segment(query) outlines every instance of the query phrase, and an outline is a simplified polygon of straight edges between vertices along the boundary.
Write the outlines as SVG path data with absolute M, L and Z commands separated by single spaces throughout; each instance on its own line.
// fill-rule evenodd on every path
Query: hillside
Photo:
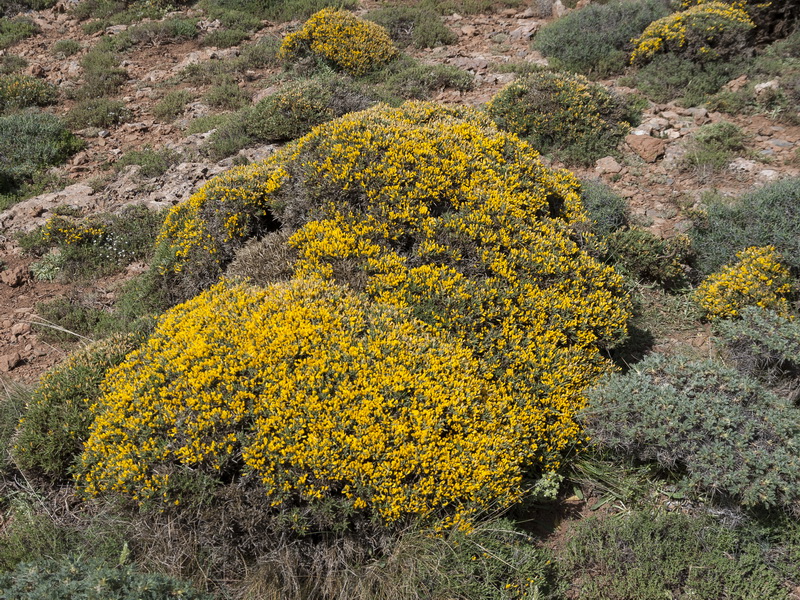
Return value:
M 99 0 L 17 3 L 0 0 L 0 375 L 5 393 L 0 418 L 0 597 L 14 597 L 85 559 L 91 566 L 75 580 L 118 578 L 128 596 L 250 598 L 797 598 L 799 537 L 794 522 L 800 499 L 800 433 L 795 426 L 800 372 L 800 331 L 797 326 L 800 262 L 800 4 L 740 2 L 450 0 L 397 3 L 348 0 L 344 12 L 320 13 L 324 0 L 204 0 L 177 5 Z

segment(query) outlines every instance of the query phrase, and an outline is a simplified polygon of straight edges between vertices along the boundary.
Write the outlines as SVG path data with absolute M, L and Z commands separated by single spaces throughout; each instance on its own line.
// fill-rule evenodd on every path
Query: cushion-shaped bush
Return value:
M 136 500 L 167 493 L 174 465 L 229 479 L 249 472 L 259 479 L 272 507 L 343 496 L 357 509 L 366 507 L 389 523 L 407 514 L 425 515 L 439 508 L 453 507 L 458 515 L 475 507 L 505 506 L 519 494 L 522 459 L 531 454 L 531 435 L 514 420 L 510 389 L 487 380 L 471 351 L 432 332 L 425 324 L 410 317 L 409 311 L 389 308 L 326 282 L 294 280 L 262 289 L 221 284 L 164 314 L 151 338 L 105 379 L 103 396 L 92 406 L 94 421 L 81 460 L 81 484 L 90 494 L 107 490 L 132 494 Z
M 0 77 L 0 113 L 7 111 L 35 106 L 43 106 L 54 103 L 57 97 L 57 89 L 52 85 L 39 79 L 24 74 L 11 74 Z
M 384 27 L 395 42 L 404 47 L 410 44 L 417 48 L 425 48 L 451 44 L 457 42 L 458 36 L 443 23 L 440 15 L 429 8 L 414 6 L 399 5 L 387 6 L 369 12 L 365 18 Z
M 718 270 L 724 265 L 733 261 L 735 254 L 749 246 L 774 246 L 781 254 L 785 263 L 796 276 L 800 275 L 800 176 L 773 182 L 742 196 L 731 202 L 720 202 L 710 203 L 689 232 L 694 246 L 697 250 L 697 267 L 702 274 L 707 275 Z
M 797 409 L 765 389 L 761 382 L 745 377 L 734 370 L 712 361 L 692 361 L 684 357 L 654 354 L 635 365 L 626 375 L 612 375 L 590 394 L 590 407 L 584 415 L 587 432 L 598 445 L 638 460 L 655 462 L 666 469 L 685 474 L 689 481 L 710 494 L 719 494 L 747 506 L 782 507 L 796 511 L 800 510 L 800 460 L 798 456 L 800 429 Z
M 609 258 L 621 271 L 640 279 L 660 284 L 667 288 L 676 288 L 687 284 L 688 265 L 691 255 L 690 241 L 686 235 L 680 235 L 667 239 L 662 239 L 649 231 L 638 227 L 631 227 L 613 232 L 606 238 Z
M 756 25 L 749 16 L 741 7 L 723 2 L 706 2 L 689 8 L 658 20 L 649 25 L 639 37 L 633 41 L 635 48 L 631 56 L 631 63 L 646 63 L 659 53 L 668 52 L 684 55 L 700 62 L 710 61 L 734 56 L 745 48 L 746 34 Z
M 633 48 L 631 40 L 642 33 L 649 24 L 669 14 L 666 3 L 661 0 L 645 0 L 634 2 L 613 2 L 606 4 L 593 3 L 578 10 L 571 11 L 542 28 L 533 40 L 533 46 L 549 59 L 554 66 L 588 75 L 603 77 L 623 71 L 627 65 L 629 56 Z
M 72 462 L 81 451 L 82 445 L 87 438 L 91 416 L 88 407 L 100 396 L 99 385 L 108 369 L 119 364 L 128 352 L 134 349 L 141 341 L 136 334 L 115 336 L 93 343 L 74 353 L 43 376 L 39 385 L 33 392 L 24 415 L 19 424 L 12 452 L 16 463 L 21 469 L 34 472 L 56 479 L 67 479 Z
M 284 280 L 289 269 L 295 277 L 333 279 L 384 303 L 412 311 L 415 317 L 469 348 L 479 360 L 481 373 L 500 389 L 511 389 L 514 402 L 508 418 L 530 433 L 525 452 L 539 470 L 557 469 L 562 451 L 580 438 L 573 416 L 584 403 L 584 389 L 610 367 L 599 351 L 624 335 L 629 306 L 619 275 L 584 251 L 588 219 L 581 204 L 578 181 L 567 171 L 546 169 L 532 149 L 515 136 L 497 131 L 479 110 L 426 103 L 408 103 L 396 109 L 380 106 L 323 124 L 261 163 L 234 169 L 214 180 L 169 214 L 161 231 L 155 266 L 174 289 L 196 290 L 215 280 L 246 241 L 281 227 L 292 252 L 277 252 L 280 268 L 262 270 Z M 273 251 L 283 243 L 279 236 L 269 235 Z
M 755 306 L 770 309 L 782 314 L 787 314 L 789 309 L 789 298 L 796 289 L 789 270 L 781 263 L 782 258 L 773 246 L 758 247 L 754 246 L 737 253 L 737 262 L 709 275 L 695 291 L 695 298 L 709 319 L 736 317 L 745 306 Z
M 331 9 L 323 9 L 309 18 L 300 30 L 286 36 L 281 46 L 279 55 L 285 59 L 295 59 L 311 54 L 354 76 L 364 75 L 397 57 L 397 50 L 385 29 L 373 22 L 361 19 L 347 11 Z
M 569 162 L 587 164 L 614 151 L 636 118 L 626 101 L 599 84 L 594 84 L 581 75 L 542 70 L 531 73 L 511 83 L 498 92 L 487 105 L 487 112 L 500 128 L 526 138 L 540 152 L 556 151 L 559 157 Z

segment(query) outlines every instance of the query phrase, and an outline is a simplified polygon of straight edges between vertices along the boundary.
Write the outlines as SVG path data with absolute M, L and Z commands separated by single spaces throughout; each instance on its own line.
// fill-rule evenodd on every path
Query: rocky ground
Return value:
M 37 321 L 36 304 L 67 294 L 89 294 L 99 302 L 111 304 L 118 283 L 144 267 L 132 264 L 126 273 L 86 284 L 35 281 L 29 270 L 32 259 L 23 255 L 14 236 L 46 222 L 55 207 L 67 205 L 81 208 L 84 214 L 115 210 L 129 203 L 144 203 L 154 208 L 171 206 L 185 200 L 205 181 L 233 165 L 233 157 L 212 164 L 197 151 L 207 134 L 185 135 L 185 129 L 190 119 L 210 113 L 212 109 L 201 100 L 192 102 L 180 120 L 160 123 L 152 109 L 166 92 L 180 87 L 201 98 L 204 88 L 176 82 L 175 76 L 189 65 L 209 61 L 224 61 L 238 54 L 238 48 L 219 50 L 193 42 L 136 48 L 126 53 L 122 65 L 131 76 L 118 95 L 134 115 L 128 122 L 108 130 L 88 129 L 78 132 L 88 145 L 57 173 L 66 181 L 63 189 L 23 201 L 0 214 L 0 282 L 0 377 L 19 382 L 32 382 L 45 370 L 62 359 L 69 348 L 48 344 L 30 326 Z M 732 198 L 775 178 L 800 175 L 800 128 L 775 121 L 768 116 L 745 117 L 709 112 L 704 109 L 651 104 L 645 111 L 641 125 L 631 131 L 622 148 L 622 159 L 605 157 L 592 168 L 578 171 L 580 177 L 599 177 L 628 200 L 636 222 L 664 238 L 686 231 L 689 225 L 688 212 L 709 190 Z M 470 92 L 444 91 L 434 99 L 445 103 L 482 104 L 515 76 L 503 68 L 504 63 L 525 61 L 543 63 L 543 57 L 529 48 L 529 40 L 546 21 L 530 10 L 507 9 L 496 14 L 465 16 L 454 14 L 444 20 L 458 35 L 458 42 L 450 46 L 408 51 L 426 62 L 456 65 L 475 74 L 476 86 Z M 70 13 L 71 3 L 64 3 L 32 15 L 43 33 L 18 44 L 10 50 L 28 60 L 27 72 L 67 90 L 81 78 L 80 58 L 103 33 L 121 32 L 123 25 L 87 37 Z M 722 173 L 708 174 L 686 170 L 680 165 L 686 140 L 701 125 L 723 120 L 735 122 L 747 133 L 746 149 Z M 117 172 L 109 167 L 126 151 L 147 146 L 173 148 L 183 159 L 161 177 L 143 179 L 134 165 Z M 256 101 L 274 90 L 275 68 L 244 72 L 237 83 Z M 55 58 L 48 49 L 60 39 L 77 39 L 84 49 L 69 58 Z M 706 330 L 672 333 L 703 351 L 707 334 Z M 279 36 L 296 24 L 268 24 L 254 37 Z M 273 145 L 241 151 L 251 161 L 270 154 Z M 53 108 L 56 113 L 65 114 L 74 102 L 65 100 Z M 201 21 L 201 29 L 214 29 L 214 22 Z M 728 84 L 741 87 L 741 79 Z M 372 8 L 365 2 L 361 10 Z

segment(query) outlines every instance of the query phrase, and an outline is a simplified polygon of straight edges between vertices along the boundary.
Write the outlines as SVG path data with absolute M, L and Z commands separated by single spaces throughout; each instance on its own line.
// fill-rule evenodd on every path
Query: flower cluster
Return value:
M 632 41 L 635 47 L 631 57 L 631 63 L 646 63 L 659 53 L 668 52 L 678 53 L 700 61 L 718 60 L 740 50 L 746 33 L 756 25 L 740 4 L 716 1 L 701 3 L 651 23 L 640 36 Z
M 75 246 L 102 243 L 107 235 L 106 224 L 98 219 L 89 219 L 82 221 L 74 221 L 61 216 L 52 217 L 42 228 L 41 233 L 44 242 L 51 245 Z
M 55 102 L 58 93 L 54 86 L 37 78 L 22 74 L 0 75 L 0 113 L 8 110 L 25 108 L 33 106 L 43 106 Z
M 757 306 L 773 310 L 780 314 L 788 314 L 788 298 L 794 290 L 793 280 L 787 268 L 781 264 L 781 257 L 773 245 L 763 247 L 751 247 L 736 254 L 738 262 L 723 268 L 718 272 L 711 275 L 699 286 L 695 293 L 696 300 L 710 319 L 737 317 L 742 309 L 747 306 Z
M 628 111 L 626 102 L 602 86 L 591 82 L 582 75 L 549 71 L 537 71 L 511 83 L 495 95 L 487 105 L 488 113 L 500 128 L 527 138 L 537 150 L 544 151 L 572 146 L 584 146 L 590 152 L 595 148 L 601 156 L 613 150 L 630 128 Z
M 328 8 L 322 10 L 311 16 L 301 29 L 285 37 L 280 49 L 280 56 L 286 60 L 310 54 L 326 60 L 350 75 L 361 76 L 394 59 L 398 52 L 386 30 L 376 23 L 358 18 L 350 12 Z

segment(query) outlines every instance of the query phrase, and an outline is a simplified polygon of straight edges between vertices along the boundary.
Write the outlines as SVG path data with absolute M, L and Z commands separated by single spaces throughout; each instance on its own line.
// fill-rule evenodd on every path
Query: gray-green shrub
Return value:
M 78 102 L 70 109 L 66 117 L 67 122 L 72 128 L 77 129 L 88 127 L 100 127 L 105 128 L 120 124 L 130 119 L 132 114 L 123 102 L 104 98 L 89 98 Z
M 402 5 L 395 5 L 380 8 L 369 12 L 365 18 L 384 27 L 397 45 L 401 47 L 412 45 L 417 48 L 425 48 L 453 44 L 459 37 L 445 25 L 438 14 L 429 8 L 425 7 Z

